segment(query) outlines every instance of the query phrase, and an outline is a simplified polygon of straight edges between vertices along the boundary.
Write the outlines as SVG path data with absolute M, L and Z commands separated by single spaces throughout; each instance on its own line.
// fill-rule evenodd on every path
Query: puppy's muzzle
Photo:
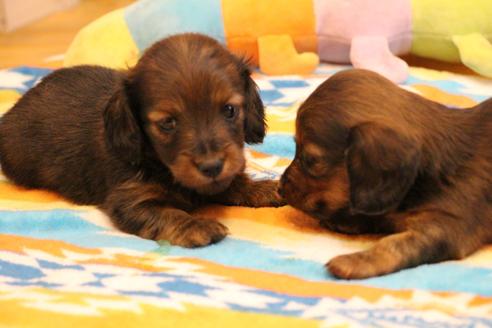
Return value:
M 220 175 L 223 169 L 224 165 L 224 160 L 220 159 L 210 159 L 197 164 L 197 167 L 200 172 L 206 177 L 211 178 L 215 178 Z

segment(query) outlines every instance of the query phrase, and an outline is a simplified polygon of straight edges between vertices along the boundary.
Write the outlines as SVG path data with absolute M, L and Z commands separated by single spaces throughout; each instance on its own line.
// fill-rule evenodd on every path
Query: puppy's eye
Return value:
M 225 118 L 229 120 L 232 120 L 237 116 L 238 110 L 236 106 L 230 104 L 226 104 L 223 109 L 223 113 Z
M 301 163 L 305 168 L 309 168 L 316 164 L 317 159 L 315 157 L 305 154 L 304 153 L 301 157 Z
M 176 119 L 172 117 L 169 117 L 159 122 L 158 123 L 159 128 L 163 131 L 168 133 L 174 131 L 176 127 L 177 123 Z
M 299 159 L 302 170 L 306 173 L 313 177 L 321 177 L 329 173 L 329 166 L 327 166 L 325 160 L 321 157 L 304 154 L 301 154 Z

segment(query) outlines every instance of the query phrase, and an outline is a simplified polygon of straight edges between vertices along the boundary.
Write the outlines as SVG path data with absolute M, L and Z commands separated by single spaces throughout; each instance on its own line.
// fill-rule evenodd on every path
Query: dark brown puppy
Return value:
M 276 192 L 277 184 L 272 181 L 253 182 L 244 173 L 245 161 L 243 151 L 244 143 L 261 143 L 265 134 L 264 109 L 255 84 L 245 63 L 234 56 L 213 39 L 197 34 L 184 34 L 163 39 L 146 51 L 136 66 L 128 71 L 121 72 L 96 66 L 83 66 L 58 70 L 46 77 L 35 87 L 25 94 L 3 118 L 0 127 L 0 154 L 2 168 L 6 176 L 19 185 L 54 191 L 79 204 L 97 204 L 108 213 L 115 225 L 124 231 L 151 239 L 164 239 L 174 244 L 187 247 L 202 246 L 222 239 L 227 233 L 226 227 L 214 220 L 203 220 L 194 217 L 187 212 L 210 202 L 258 207 L 279 205 L 282 201 Z
M 388 80 L 372 72 L 361 70 L 351 70 L 338 73 L 326 81 L 307 99 L 298 112 L 296 135 L 296 157 L 281 179 L 281 192 L 289 203 L 319 219 L 321 224 L 336 231 L 353 234 L 366 233 L 379 233 L 392 234 L 381 239 L 369 250 L 334 258 L 327 265 L 328 270 L 337 277 L 352 279 L 381 275 L 421 264 L 463 258 L 492 240 L 492 99 L 470 109 L 451 109 L 399 88 Z

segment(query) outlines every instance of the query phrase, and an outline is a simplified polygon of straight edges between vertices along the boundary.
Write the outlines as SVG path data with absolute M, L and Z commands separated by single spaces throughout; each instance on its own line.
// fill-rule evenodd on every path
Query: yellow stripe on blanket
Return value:
M 6 113 L 15 103 L 20 97 L 21 95 L 17 92 L 14 90 L 0 90 L 0 116 Z
M 430 100 L 449 106 L 464 108 L 476 106 L 477 102 L 470 98 L 462 95 L 458 95 L 447 92 L 435 87 L 427 85 L 421 84 L 416 84 L 411 86 L 413 88 L 419 92 L 422 96 Z
M 269 132 L 282 133 L 293 135 L 295 134 L 295 120 L 297 115 L 297 111 L 300 106 L 300 103 L 295 103 L 291 106 L 287 107 L 281 107 L 269 106 L 266 115 L 268 125 L 269 129 Z
M 41 210 L 58 208 L 56 209 L 81 209 L 88 208 L 85 206 L 79 206 L 63 199 L 62 197 L 54 193 L 47 191 L 32 189 L 34 190 L 25 189 L 5 181 L 0 181 L 0 209 L 17 210 Z
M 39 289 L 23 289 L 15 293 L 8 293 L 0 292 L 0 307 L 2 311 L 2 324 L 11 327 L 96 327 L 100 326 L 113 327 L 178 327 L 183 328 L 190 327 L 269 327 L 273 328 L 316 327 L 321 326 L 319 321 L 274 315 L 239 312 L 211 306 L 200 306 L 188 304 L 179 300 L 159 300 L 150 305 L 130 297 L 114 295 L 96 295 L 88 293 L 73 293 L 37 288 Z M 33 301 L 33 296 L 37 296 L 38 302 Z

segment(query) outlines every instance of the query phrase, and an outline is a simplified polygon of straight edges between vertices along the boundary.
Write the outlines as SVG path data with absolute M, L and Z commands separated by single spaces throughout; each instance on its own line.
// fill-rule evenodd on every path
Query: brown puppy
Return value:
M 399 88 L 388 80 L 372 72 L 361 70 L 351 70 L 338 73 L 326 81 L 307 99 L 298 112 L 296 131 L 296 157 L 282 177 L 280 191 L 289 203 L 319 219 L 322 225 L 336 231 L 353 234 L 366 233 L 379 233 L 392 234 L 381 239 L 369 250 L 334 258 L 327 265 L 328 270 L 337 277 L 350 279 L 363 278 L 385 274 L 421 264 L 463 258 L 492 240 L 492 99 L 470 109 L 450 109 Z
M 215 40 L 198 34 L 184 34 L 163 39 L 146 51 L 136 66 L 128 71 L 120 72 L 96 66 L 83 66 L 58 70 L 46 77 L 35 87 L 25 94 L 3 118 L 0 127 L 0 154 L 2 168 L 6 176 L 19 185 L 54 191 L 79 204 L 95 204 L 100 206 L 120 229 L 150 239 L 164 239 L 173 244 L 188 247 L 201 246 L 223 239 L 227 233 L 226 227 L 214 220 L 200 220 L 187 212 L 210 202 L 258 207 L 279 205 L 282 201 L 276 192 L 277 184 L 272 181 L 253 182 L 244 174 L 245 160 L 243 152 L 244 143 L 260 143 L 265 136 L 264 108 L 255 84 L 245 63 L 231 54 Z

